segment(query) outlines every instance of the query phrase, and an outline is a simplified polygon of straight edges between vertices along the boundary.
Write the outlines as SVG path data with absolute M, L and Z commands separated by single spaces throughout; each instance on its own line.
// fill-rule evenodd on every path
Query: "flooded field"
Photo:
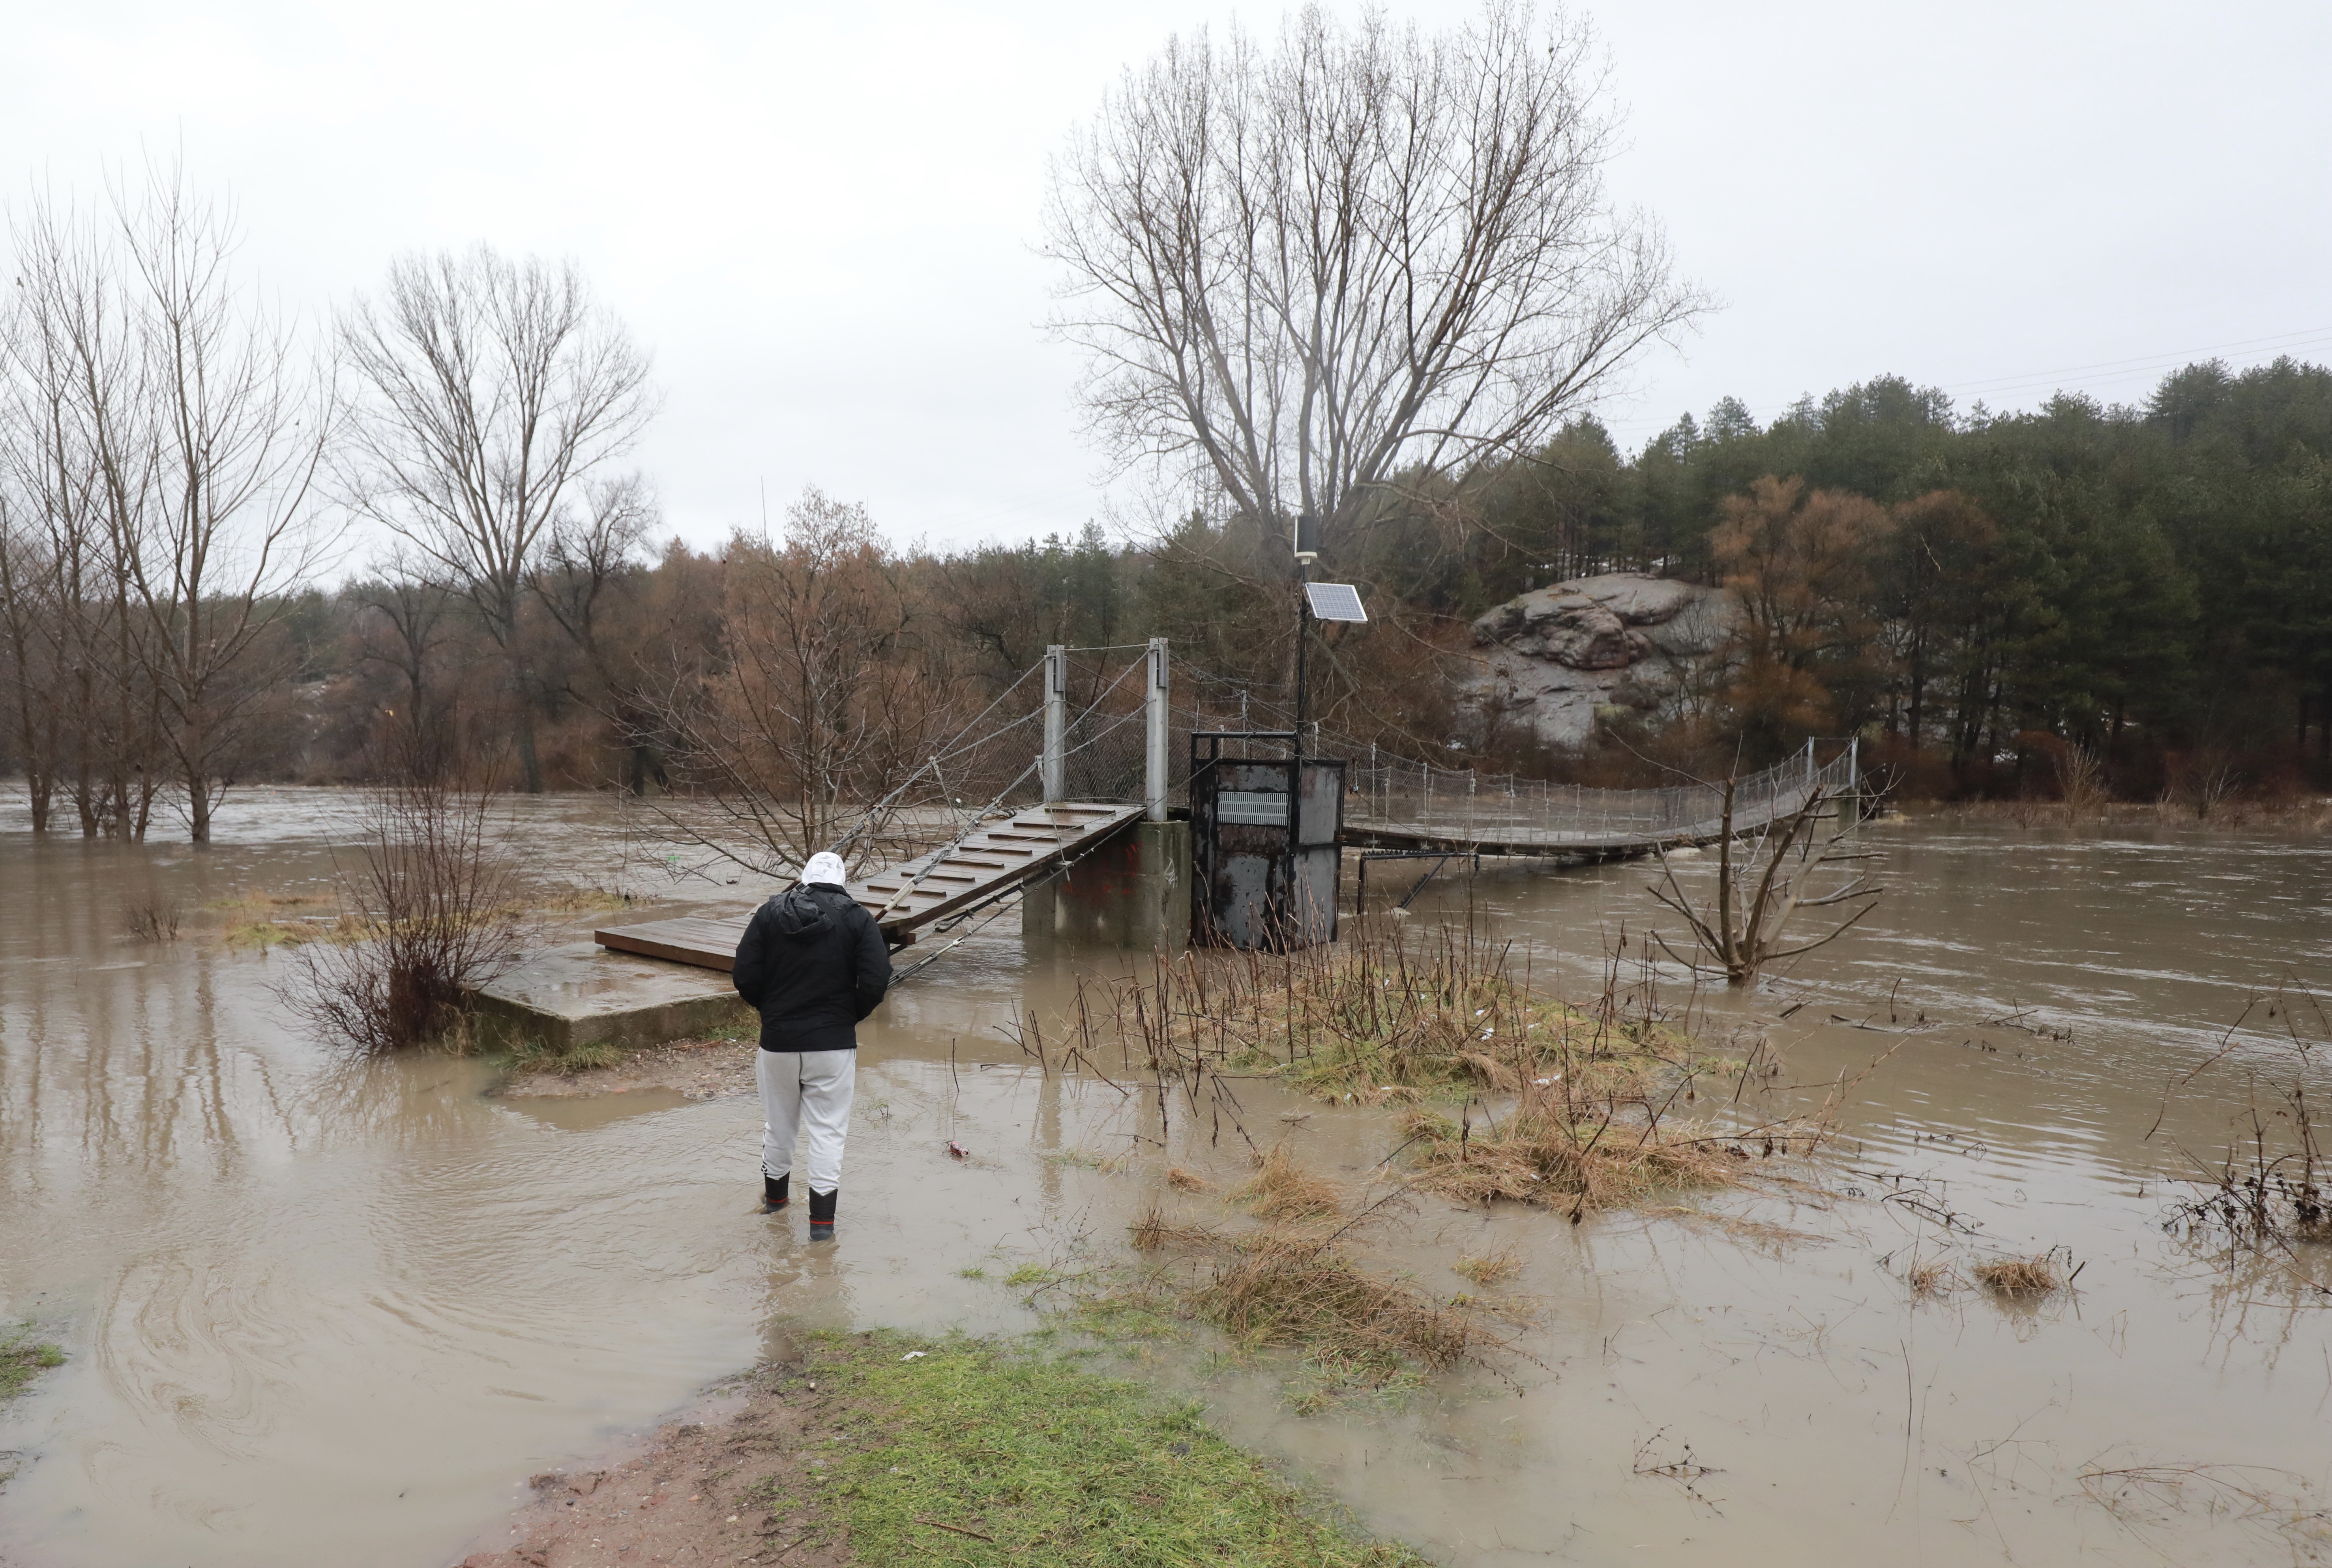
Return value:
M 1153 1201 L 1199 1219 L 1219 1200 L 1166 1192 L 1170 1161 L 1228 1186 L 1247 1165 L 1237 1130 L 1176 1115 L 1168 1148 L 1120 1162 L 1155 1113 L 1099 1079 L 1038 1070 L 999 1027 L 1068 1006 L 1077 976 L 1119 966 L 1115 953 L 1024 953 L 1002 920 L 902 990 L 867 1028 L 838 1244 L 810 1249 L 797 1215 L 762 1217 L 754 1203 L 759 1111 L 749 1098 L 503 1101 L 477 1065 L 442 1057 L 351 1065 L 303 1039 L 269 992 L 282 960 L 220 942 L 205 905 L 327 887 L 345 799 L 293 790 L 233 807 L 211 851 L 36 841 L 0 810 L 0 1323 L 36 1320 L 72 1358 L 0 1414 L 2 1557 L 12 1564 L 439 1564 L 491 1542 L 531 1472 L 617 1448 L 716 1379 L 809 1327 L 872 1325 L 1018 1333 L 1038 1323 L 1011 1269 L 1108 1254 Z M 1197 1393 L 1222 1429 L 1327 1487 L 1370 1525 L 1450 1563 L 2297 1562 L 2332 1553 L 2332 1318 L 2322 1259 L 2232 1275 L 2163 1221 L 2191 1151 L 2224 1145 L 2223 1095 L 2165 1091 L 2217 1049 L 2253 994 L 2332 975 L 2332 840 L 2266 829 L 2204 834 L 2174 824 L 2082 834 L 1937 818 L 1867 828 L 1890 893 L 1866 927 L 1746 999 L 1664 982 L 1663 1003 L 1710 1035 L 1761 1034 L 1785 1066 L 1767 1094 L 1778 1108 L 1808 1107 L 1864 1071 L 1813 1184 L 1725 1197 L 1679 1213 L 1564 1216 L 1426 1199 L 1374 1238 L 1376 1258 L 1440 1295 L 1468 1288 L 1450 1263 L 1512 1242 L 1535 1315 L 1505 1363 L 1428 1382 L 1400 1403 L 1295 1415 L 1276 1367 L 1169 1350 L 1144 1372 Z M 1563 991 L 1598 991 L 1624 930 L 1631 956 L 1655 911 L 1641 865 L 1438 880 L 1417 899 L 1413 929 L 1474 912 Z M 529 871 L 545 881 L 673 894 L 595 801 L 542 801 L 519 831 Z M 1253 1084 L 1241 1119 L 1357 1190 L 1400 1141 L 1385 1112 L 1316 1107 Z M 1971 1288 L 1921 1302 L 1903 1280 L 1912 1254 L 1957 1266 L 2059 1248 L 2079 1270 L 2072 1294 L 2016 1308 Z M 129 908 L 159 900 L 186 913 L 176 942 L 132 941 Z M 2273 1030 L 2256 1012 L 2231 1065 L 2270 1053 Z

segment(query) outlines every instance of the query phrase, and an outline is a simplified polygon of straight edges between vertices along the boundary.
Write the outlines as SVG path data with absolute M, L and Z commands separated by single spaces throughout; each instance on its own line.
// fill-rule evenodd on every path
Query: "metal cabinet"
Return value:
M 1277 951 L 1335 940 L 1341 872 L 1341 830 L 1345 764 L 1340 760 L 1299 757 L 1293 731 L 1199 731 L 1192 733 L 1190 784 L 1192 882 L 1191 941 L 1197 944 Z

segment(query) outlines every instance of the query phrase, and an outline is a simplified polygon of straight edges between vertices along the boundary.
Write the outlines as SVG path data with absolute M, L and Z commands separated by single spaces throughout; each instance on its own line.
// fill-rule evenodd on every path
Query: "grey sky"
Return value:
M 667 407 L 639 456 L 681 532 L 702 544 L 812 483 L 868 504 L 893 536 L 945 545 L 1074 529 L 1104 505 L 1095 464 L 1075 430 L 1074 353 L 1043 339 L 1049 269 L 1033 254 L 1045 161 L 1116 72 L 1176 32 L 1235 14 L 1209 0 L 1004 6 L 541 4 L 40 5 L 0 3 L 0 158 L 12 180 L 95 188 L 105 165 L 180 146 L 196 181 L 235 196 L 253 266 L 311 319 L 377 280 L 394 252 L 471 243 L 574 256 L 655 357 Z M 1891 370 L 1998 408 L 2029 406 L 2059 386 L 2134 400 L 2171 364 L 2215 349 L 2240 365 L 2289 351 L 2332 361 L 2332 5 L 2110 3 L 1890 5 L 1864 0 L 1610 0 L 1592 7 L 1632 145 L 1612 171 L 1614 193 L 1665 223 L 1682 268 L 1725 301 L 1680 353 L 1651 356 L 1603 413 L 1626 446 L 1729 392 L 1766 417 L 1798 397 Z M 1432 24 L 1474 7 L 1423 2 L 1389 9 Z M 1276 6 L 1237 9 L 1258 31 L 1276 27 Z

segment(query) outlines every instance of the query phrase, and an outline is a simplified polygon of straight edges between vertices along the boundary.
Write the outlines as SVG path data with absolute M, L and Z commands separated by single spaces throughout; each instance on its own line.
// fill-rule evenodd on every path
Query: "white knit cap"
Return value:
M 804 884 L 817 884 L 842 886 L 846 882 L 846 868 L 841 858 L 832 852 L 821 852 L 812 856 L 804 869 L 801 879 Z

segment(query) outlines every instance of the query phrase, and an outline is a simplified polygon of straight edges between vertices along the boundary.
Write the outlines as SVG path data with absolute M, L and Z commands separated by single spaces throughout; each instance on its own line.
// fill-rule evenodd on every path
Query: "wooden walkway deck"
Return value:
M 1113 803 L 1068 802 L 1025 809 L 980 830 L 948 851 L 911 859 L 848 885 L 848 892 L 876 917 L 878 926 L 894 947 L 913 942 L 921 931 L 947 917 L 981 905 L 1030 878 L 1098 845 L 1144 815 L 1142 806 Z M 748 909 L 728 916 L 693 916 L 646 922 L 594 932 L 594 941 L 606 948 L 727 972 L 753 910 Z
M 1658 849 L 1712 844 L 1723 836 L 1720 818 L 1651 831 L 1638 829 L 1544 829 L 1510 824 L 1449 821 L 1389 821 L 1365 817 L 1347 817 L 1339 837 L 1347 847 L 1524 857 L 1617 858 L 1651 853 Z M 1736 823 L 1736 833 L 1761 826 L 1761 821 Z

